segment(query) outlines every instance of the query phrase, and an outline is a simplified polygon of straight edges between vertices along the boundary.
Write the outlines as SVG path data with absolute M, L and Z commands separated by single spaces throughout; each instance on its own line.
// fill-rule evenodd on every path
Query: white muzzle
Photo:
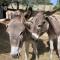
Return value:
M 19 48 L 14 46 L 11 46 L 11 51 L 10 55 L 15 55 L 19 53 Z

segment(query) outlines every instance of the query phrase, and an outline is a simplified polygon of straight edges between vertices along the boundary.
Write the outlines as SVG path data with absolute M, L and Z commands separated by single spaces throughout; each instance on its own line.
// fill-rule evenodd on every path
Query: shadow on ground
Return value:
M 41 39 L 37 41 L 36 40 L 37 45 L 38 55 L 39 58 L 39 55 L 43 55 L 44 53 L 49 51 L 49 47 L 46 47 L 45 44 L 44 44 L 42 39 Z M 32 57 L 31 60 L 35 60 L 35 55 L 36 54 L 32 53 Z
M 8 33 L 6 31 L 6 26 L 5 25 L 0 23 L 0 54 L 7 53 L 10 51 L 10 42 Z

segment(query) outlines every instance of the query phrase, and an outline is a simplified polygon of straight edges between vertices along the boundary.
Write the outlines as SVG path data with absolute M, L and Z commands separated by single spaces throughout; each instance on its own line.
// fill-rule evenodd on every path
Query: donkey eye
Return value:
M 45 24 L 45 21 L 42 23 Z

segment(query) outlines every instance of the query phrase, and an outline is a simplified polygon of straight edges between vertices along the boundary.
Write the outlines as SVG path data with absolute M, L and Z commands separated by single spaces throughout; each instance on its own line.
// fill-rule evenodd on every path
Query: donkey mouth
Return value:
M 32 38 L 36 40 L 39 39 L 39 35 L 35 33 L 32 33 Z
M 20 54 L 15 54 L 17 55 L 12 55 L 12 58 L 17 59 L 19 58 Z
M 18 47 L 12 46 L 11 49 L 10 55 L 14 58 L 19 58 L 20 54 L 19 49 Z

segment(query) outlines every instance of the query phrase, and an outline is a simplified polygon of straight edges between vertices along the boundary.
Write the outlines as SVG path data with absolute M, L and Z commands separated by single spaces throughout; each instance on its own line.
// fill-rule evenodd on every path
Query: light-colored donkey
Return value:
M 11 49 L 11 53 L 9 53 L 13 56 L 17 56 L 19 52 L 19 45 L 20 43 L 23 39 L 23 32 L 25 29 L 24 23 L 25 19 L 23 13 L 20 12 L 20 15 L 19 15 L 12 19 L 11 20 L 8 24 L 7 31 L 9 33 L 10 41 Z
M 38 60 L 38 56 L 37 45 L 36 40 L 40 39 L 39 38 L 39 36 L 40 36 L 45 32 L 47 31 L 45 30 L 48 30 L 49 25 L 47 21 L 46 21 L 44 17 L 43 12 L 40 12 L 38 13 L 34 16 L 32 17 L 26 22 L 25 23 L 26 28 L 30 34 L 30 39 L 32 40 L 30 40 L 33 45 L 33 49 L 35 56 L 35 60 Z M 29 44 L 28 42 L 27 49 L 28 49 Z M 28 60 L 28 54 L 26 55 L 27 57 Z M 28 36 L 27 39 L 29 38 Z M 28 39 L 28 41 L 29 41 L 29 40 Z M 27 51 L 28 53 L 28 50 Z

